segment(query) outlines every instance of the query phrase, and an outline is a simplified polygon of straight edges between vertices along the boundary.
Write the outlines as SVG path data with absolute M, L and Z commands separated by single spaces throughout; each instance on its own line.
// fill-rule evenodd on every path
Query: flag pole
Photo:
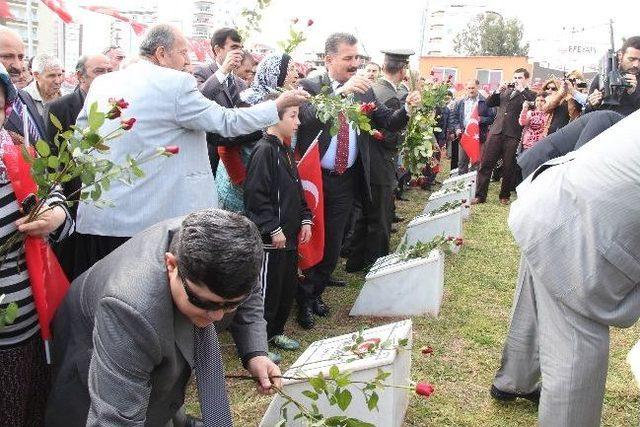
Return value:
M 27 51 L 30 59 L 33 55 L 33 51 L 32 28 L 32 0 L 27 0 L 26 7 L 27 29 Z

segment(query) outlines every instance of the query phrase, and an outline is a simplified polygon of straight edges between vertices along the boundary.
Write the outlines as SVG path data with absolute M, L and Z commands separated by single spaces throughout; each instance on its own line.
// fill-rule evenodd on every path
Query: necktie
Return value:
M 347 168 L 349 151 L 349 127 L 345 116 L 343 112 L 339 112 L 339 128 L 337 136 L 337 146 L 335 159 L 334 170 L 337 174 L 341 174 L 345 172 Z
M 233 96 L 234 96 L 234 92 L 236 91 L 236 87 L 235 80 L 233 74 L 229 74 L 226 81 L 228 90 L 230 95 Z
M 233 425 L 227 394 L 225 388 L 224 368 L 221 356 L 220 348 L 214 325 L 212 324 L 204 328 L 194 327 L 194 365 L 201 408 L 203 423 L 205 427 L 229 427 Z
M 30 116 L 27 110 L 27 121 L 29 136 L 28 134 L 30 144 L 35 144 L 35 142 L 41 138 L 40 134 L 38 130 Z M 20 123 L 23 123 L 23 112 L 26 107 L 20 99 L 21 98 L 17 98 L 13 104 L 13 109 L 15 113 L 20 120 Z M 19 130 L 22 131 L 22 128 Z

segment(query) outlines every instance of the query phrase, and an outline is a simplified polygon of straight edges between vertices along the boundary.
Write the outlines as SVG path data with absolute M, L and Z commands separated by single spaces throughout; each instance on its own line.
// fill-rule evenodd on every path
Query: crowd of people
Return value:
M 144 164 L 145 176 L 130 186 L 115 181 L 104 195 L 115 205 L 106 209 L 78 202 L 79 179 L 69 181 L 46 202 L 55 208 L 35 223 L 25 223 L 6 166 L 0 161 L 2 243 L 18 232 L 49 237 L 63 270 L 73 283 L 53 322 L 52 365 L 47 365 L 24 256 L 17 247 L 0 266 L 0 293 L 20 307 L 16 321 L 0 331 L 0 419 L 1 425 L 232 425 L 217 334 L 228 329 L 245 368 L 256 378 L 258 392 L 271 395 L 281 384 L 278 351 L 298 350 L 300 343 L 284 331 L 293 306 L 297 305 L 297 322 L 307 330 L 332 310 L 322 298 L 326 287 L 347 285 L 332 276 L 342 254 L 349 272 L 365 271 L 377 258 L 388 254 L 393 222 L 403 220 L 395 214 L 395 203 L 408 179 L 399 151 L 409 117 L 422 98 L 407 70 L 411 51 L 386 50 L 383 64 L 361 63 L 357 39 L 349 33 L 331 33 L 325 43 L 325 68 L 304 76 L 287 53 L 271 53 L 258 60 L 245 49 L 241 35 L 233 28 L 219 28 L 210 40 L 216 61 L 196 67 L 190 64 L 188 42 L 179 29 L 162 23 L 149 29 L 140 45 L 139 56 L 128 58 L 118 46 L 110 46 L 101 54 L 82 56 L 76 68 L 77 87 L 64 95 L 64 73 L 59 59 L 43 53 L 26 62 L 23 40 L 8 28 L 0 28 L 0 74 L 4 97 L 2 147 L 44 140 L 55 146 L 58 119 L 63 130 L 87 127 L 90 105 L 108 106 L 108 99 L 125 99 L 136 126 L 113 143 L 107 157 L 121 164 L 131 152 L 149 153 L 161 146 L 177 145 L 181 153 L 164 162 Z M 640 69 L 640 37 L 631 37 L 620 50 L 620 70 L 629 86 L 616 105 L 603 98 L 596 80 L 588 91 L 586 79 L 578 72 L 547 81 L 539 93 L 529 89 L 529 71 L 520 68 L 492 94 L 480 93 L 478 80 L 466 81 L 464 95 L 438 110 L 437 160 L 448 156 L 460 173 L 478 170 L 476 203 L 485 203 L 489 183 L 500 160 L 501 202 L 507 204 L 514 187 L 545 161 L 573 151 L 640 107 L 637 79 Z M 299 271 L 297 247 L 311 240 L 314 219 L 306 200 L 296 164 L 316 139 L 319 147 L 324 199 L 324 253 L 318 265 Z M 310 97 L 326 91 L 338 96 L 352 96 L 356 102 L 375 105 L 370 121 L 385 137 L 380 141 L 350 126 L 343 113 L 336 124 L 320 121 Z M 495 399 L 539 398 L 539 389 L 521 388 L 503 379 L 514 370 L 505 366 L 516 361 L 506 346 L 501 370 L 491 391 Z M 481 159 L 473 163 L 459 142 L 476 110 L 479 118 Z M 202 422 L 184 414 L 185 388 L 193 370 L 196 376 L 203 416 Z M 425 168 L 426 188 L 436 182 L 432 165 Z M 611 110 L 605 114 L 584 114 L 601 108 Z

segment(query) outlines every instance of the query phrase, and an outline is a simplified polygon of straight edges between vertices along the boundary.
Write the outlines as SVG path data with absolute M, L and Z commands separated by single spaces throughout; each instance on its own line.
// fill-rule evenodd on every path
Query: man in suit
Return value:
M 42 117 L 38 112 L 36 105 L 28 93 L 18 90 L 18 96 L 14 102 L 12 111 L 5 123 L 4 128 L 18 134 L 24 136 L 24 124 L 23 119 L 26 115 L 28 121 L 27 126 L 29 141 L 33 143 L 39 139 L 46 136 L 44 123 Z M 15 83 L 21 76 L 24 64 L 24 53 L 25 49 L 24 44 L 20 36 L 13 31 L 4 26 L 0 26 L 0 60 L 10 74 L 11 80 Z
M 449 126 L 458 140 L 465 131 L 466 127 L 470 120 L 474 109 L 478 108 L 480 134 L 481 154 L 487 137 L 489 128 L 495 117 L 495 110 L 487 106 L 485 97 L 479 93 L 478 88 L 479 84 L 479 80 L 468 80 L 465 86 L 466 95 L 456 103 L 449 120 Z M 465 174 L 469 172 L 469 167 L 470 159 L 460 144 L 458 147 L 458 170 L 459 174 Z M 476 170 L 478 164 L 471 164 L 471 170 Z
M 212 36 L 211 45 L 214 53 L 215 61 L 208 65 L 198 67 L 194 72 L 200 90 L 205 97 L 216 102 L 223 107 L 232 108 L 240 107 L 241 102 L 239 94 L 247 85 L 234 73 L 240 66 L 244 55 L 241 37 L 236 29 L 224 27 L 217 30 Z M 228 146 L 244 142 L 247 138 L 227 138 L 215 133 L 207 132 L 207 147 L 212 170 L 215 177 L 219 161 L 219 156 L 217 150 L 217 146 Z M 254 140 L 260 139 L 261 134 L 254 136 Z
M 357 219 L 345 268 L 347 272 L 361 271 L 371 265 L 376 259 L 389 254 L 389 245 L 394 209 L 394 190 L 397 183 L 396 172 L 398 149 L 402 141 L 400 132 L 389 132 L 384 133 L 384 139 L 370 145 L 370 185 L 371 199 L 363 200 L 362 213 Z M 415 52 L 407 50 L 389 50 L 382 52 L 385 54 L 382 75 L 372 86 L 377 103 L 386 107 L 393 111 L 401 109 L 404 104 L 398 93 L 398 86 L 405 78 L 409 57 Z
M 509 202 L 511 190 L 515 182 L 517 168 L 516 161 L 516 152 L 522 133 L 522 127 L 518 121 L 521 109 L 524 101 L 534 101 L 536 94 L 528 88 L 529 72 L 525 69 L 520 68 L 514 71 L 512 83 L 503 82 L 499 87 L 487 100 L 486 105 L 490 107 L 498 107 L 495 120 L 490 129 L 488 138 L 486 142 L 480 168 L 478 172 L 476 196 L 472 203 L 485 203 L 491 175 L 499 159 L 503 160 L 501 190 L 499 195 L 500 203 L 507 205 Z
M 319 264 L 304 272 L 305 278 L 299 288 L 298 303 L 299 308 L 298 321 L 303 328 L 311 328 L 315 325 L 313 315 L 328 316 L 329 310 L 321 296 L 337 263 L 345 227 L 355 197 L 364 197 L 371 200 L 370 164 L 370 146 L 380 143 L 365 132 L 357 133 L 342 116 L 337 136 L 330 136 L 331 122 L 323 123 L 317 118 L 315 107 L 308 103 L 302 105 L 299 114 L 301 123 L 297 135 L 297 148 L 302 155 L 319 134 L 319 139 L 324 195 L 325 239 L 323 260 Z M 357 103 L 376 102 L 371 81 L 356 74 L 359 63 L 357 40 L 353 35 L 345 33 L 333 33 L 325 42 L 325 62 L 328 73 L 309 79 L 303 79 L 299 83 L 308 93 L 317 94 L 325 90 L 335 95 L 344 96 L 353 95 Z M 371 115 L 372 127 L 386 131 L 397 131 L 406 125 L 409 117 L 405 106 L 395 111 L 376 103 L 377 108 Z M 408 105 L 416 105 L 419 101 L 419 94 L 413 93 L 407 96 Z
M 55 100 L 48 104 L 44 116 L 46 127 L 47 141 L 49 141 L 52 147 L 55 146 L 55 137 L 58 131 L 50 118 L 51 113 L 57 118 L 62 126 L 62 132 L 67 131 L 76 123 L 76 119 L 84 103 L 85 98 L 94 79 L 98 76 L 112 71 L 112 66 L 110 61 L 104 54 L 89 56 L 84 56 L 79 59 L 76 68 L 76 74 L 79 84 L 73 92 Z M 76 235 L 72 234 L 67 239 L 54 245 L 54 250 L 66 275 L 72 280 L 75 278 L 74 266 L 75 262 L 75 243 Z M 79 196 L 79 190 L 81 186 L 81 178 L 76 178 L 63 185 L 63 190 L 67 200 L 77 202 L 68 208 L 75 221 Z
M 78 233 L 76 267 L 78 275 L 136 233 L 162 220 L 204 208 L 217 206 L 216 188 L 207 155 L 205 130 L 227 136 L 247 134 L 279 121 L 278 110 L 305 101 L 309 95 L 300 90 L 284 92 L 277 100 L 242 109 L 226 109 L 207 99 L 198 91 L 194 77 L 182 71 L 189 63 L 187 41 L 179 30 L 169 25 L 157 25 L 149 30 L 140 47 L 141 60 L 120 71 L 103 75 L 93 81 L 77 121 L 77 126 L 86 127 L 89 107 L 96 102 L 103 111 L 110 107 L 107 100 L 124 98 L 130 105 L 125 111 L 126 115 L 137 119 L 136 125 L 113 143 L 107 156 L 117 164 L 124 163 L 127 156 L 136 153 L 149 154 L 166 145 L 178 145 L 181 154 L 165 160 L 146 163 L 143 168 L 146 175 L 131 186 L 113 181 L 109 190 L 103 192 L 105 198 L 113 202 L 115 207 L 104 209 L 82 203 L 78 208 L 76 227 Z M 120 120 L 108 120 L 100 130 L 107 134 L 120 127 Z
M 540 399 L 538 414 L 540 426 L 569 426 L 592 427 L 599 426 L 607 371 L 610 327 L 630 327 L 640 318 L 640 221 L 640 145 L 637 140 L 640 129 L 640 112 L 635 112 L 599 135 L 578 150 L 545 163 L 518 187 L 518 199 L 510 209 L 509 225 L 522 254 L 511 324 L 504 348 L 501 366 L 494 380 L 491 392 L 494 398 L 505 401 L 523 397 L 533 400 L 539 395 Z M 541 392 L 538 382 L 542 378 Z
M 53 356 L 55 369 L 53 387 L 48 402 L 46 426 L 177 426 L 182 415 L 177 413 L 184 401 L 186 387 L 193 369 L 197 380 L 204 426 L 231 426 L 231 418 L 224 383 L 223 361 L 213 323 L 232 311 L 252 294 L 260 294 L 259 274 L 263 253 L 260 235 L 255 225 L 240 215 L 216 209 L 208 209 L 162 222 L 140 233 L 74 281 L 54 320 Z M 243 335 L 238 344 L 238 353 L 249 373 L 256 378 L 259 393 L 272 394 L 272 385 L 280 386 L 279 369 L 266 356 L 266 327 L 261 299 L 252 308 L 252 316 L 243 320 L 252 325 L 251 333 Z

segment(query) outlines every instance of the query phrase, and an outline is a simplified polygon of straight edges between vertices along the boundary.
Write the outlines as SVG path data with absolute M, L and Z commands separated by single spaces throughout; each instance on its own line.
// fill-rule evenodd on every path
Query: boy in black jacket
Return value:
M 312 213 L 307 206 L 291 148 L 288 142 L 295 133 L 300 123 L 298 119 L 298 107 L 289 107 L 280 114 L 280 121 L 266 130 L 262 138 L 257 144 L 249 160 L 244 188 L 244 202 L 247 216 L 258 226 L 262 236 L 265 253 L 261 275 L 264 304 L 264 315 L 267 322 L 267 334 L 270 341 L 276 347 L 287 350 L 297 350 L 301 344 L 283 334 L 285 324 L 289 315 L 297 288 L 297 243 L 306 244 L 311 238 Z M 280 356 L 271 352 L 270 357 L 277 363 Z

